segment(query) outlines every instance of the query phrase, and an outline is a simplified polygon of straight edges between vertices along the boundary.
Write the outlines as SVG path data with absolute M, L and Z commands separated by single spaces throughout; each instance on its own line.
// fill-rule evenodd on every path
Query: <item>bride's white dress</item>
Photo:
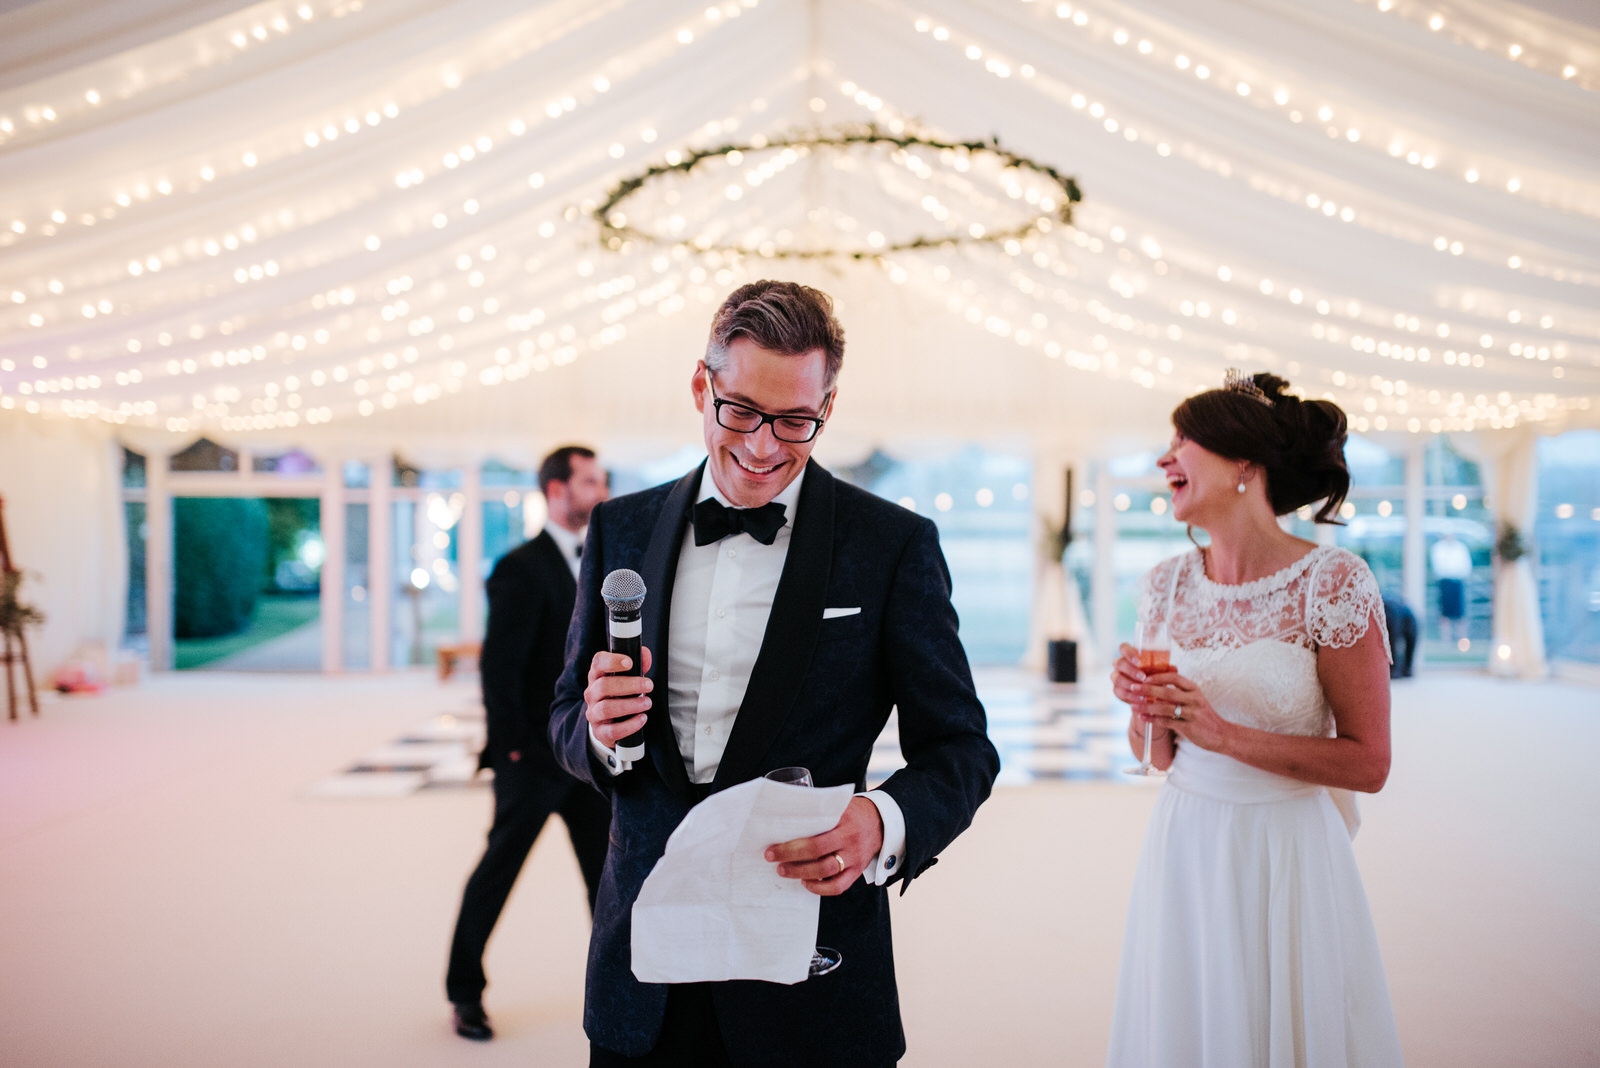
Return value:
M 1403 1061 L 1374 929 L 1350 842 L 1357 823 L 1353 796 L 1250 767 L 1193 745 L 1180 745 L 1154 810 L 1139 861 L 1125 932 L 1107 1065 L 1117 1068 L 1387 1068 Z M 1249 584 L 1223 585 L 1208 580 L 1198 551 L 1163 562 L 1146 575 L 1140 591 L 1140 619 L 1169 622 L 1174 669 L 1199 685 L 1217 712 L 1232 722 L 1281 734 L 1331 736 L 1333 715 L 1318 681 L 1316 648 L 1353 646 L 1375 617 L 1383 628 L 1381 597 L 1367 564 L 1345 550 L 1321 545 L 1285 570 Z

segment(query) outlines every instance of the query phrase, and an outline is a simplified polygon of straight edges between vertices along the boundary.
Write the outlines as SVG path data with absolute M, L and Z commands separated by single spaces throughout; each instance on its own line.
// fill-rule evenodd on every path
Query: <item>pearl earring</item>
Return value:
M 1247 492 L 1247 486 L 1242 477 L 1236 487 L 1236 492 L 1242 495 Z

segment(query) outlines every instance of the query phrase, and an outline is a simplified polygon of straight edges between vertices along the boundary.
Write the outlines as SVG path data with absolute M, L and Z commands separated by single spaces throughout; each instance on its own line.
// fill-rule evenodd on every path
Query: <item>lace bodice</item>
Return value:
M 1162 562 L 1145 575 L 1139 590 L 1139 619 L 1168 625 L 1174 669 L 1199 685 L 1219 715 L 1243 725 L 1279 733 L 1320 736 L 1331 733 L 1332 715 L 1317 676 L 1316 651 L 1320 646 L 1351 647 L 1365 634 L 1373 618 L 1377 618 L 1387 656 L 1388 643 L 1380 592 L 1367 564 L 1349 551 L 1320 545 L 1289 566 L 1262 579 L 1238 585 L 1217 584 L 1205 575 L 1202 555 L 1196 551 Z

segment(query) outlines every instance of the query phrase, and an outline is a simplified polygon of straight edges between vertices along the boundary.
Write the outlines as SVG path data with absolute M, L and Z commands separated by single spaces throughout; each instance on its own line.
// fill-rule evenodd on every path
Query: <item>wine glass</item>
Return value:
M 1170 656 L 1170 640 L 1165 624 L 1141 621 L 1137 624 L 1135 643 L 1138 648 L 1138 664 L 1141 671 L 1147 676 L 1171 671 Z M 1143 755 L 1138 767 L 1124 769 L 1126 774 L 1153 777 L 1163 777 L 1166 773 L 1154 767 L 1151 761 L 1153 725 L 1148 719 L 1145 723 Z
M 812 977 L 826 974 L 837 968 L 842 962 L 842 955 L 838 950 L 818 945 L 814 949 L 807 974 Z M 771 780 L 796 786 L 810 788 L 815 786 L 809 769 L 797 766 L 778 768 L 768 773 L 764 777 Z

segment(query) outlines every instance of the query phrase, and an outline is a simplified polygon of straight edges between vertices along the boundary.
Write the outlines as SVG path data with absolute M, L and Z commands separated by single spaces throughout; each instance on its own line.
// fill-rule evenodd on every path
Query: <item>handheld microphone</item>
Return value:
M 631 669 L 613 674 L 638 676 L 642 674 L 642 611 L 646 590 L 643 580 L 634 570 L 618 569 L 608 573 L 602 583 L 601 595 L 608 612 L 608 651 L 630 658 Z M 630 761 L 643 760 L 645 749 L 642 724 L 630 734 L 616 741 L 615 748 L 619 758 Z

